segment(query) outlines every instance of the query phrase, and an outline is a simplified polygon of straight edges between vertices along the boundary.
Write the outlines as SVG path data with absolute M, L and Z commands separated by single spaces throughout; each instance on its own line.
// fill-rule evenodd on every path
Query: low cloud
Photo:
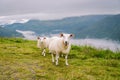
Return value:
M 23 35 L 25 39 L 32 40 L 36 40 L 37 38 L 36 34 L 34 33 L 36 32 L 30 31 L 26 31 L 16 30 L 17 32 L 22 34 Z
M 102 49 L 107 50 L 108 49 L 114 52 L 119 51 L 120 51 L 120 42 L 115 41 L 111 40 L 101 39 L 92 39 L 86 38 L 88 39 L 74 39 L 70 41 L 75 45 L 82 46 L 90 46 L 94 47 L 98 49 Z
M 48 20 L 61 19 L 65 17 L 64 15 L 58 14 L 52 14 L 38 13 L 32 13 L 34 14 L 30 13 L 32 14 L 26 14 L 18 15 L 4 16 L 0 16 L 0 25 L 8 24 L 19 23 L 24 23 L 30 20 L 31 19 L 35 19 L 44 20 Z M 69 18 L 69 15 L 68 16 Z
M 108 49 L 114 52 L 119 51 L 120 51 L 120 42 L 110 40 L 102 39 L 92 39 L 86 38 L 88 39 L 72 39 L 71 42 L 73 45 L 84 46 L 89 46 L 94 47 L 98 49 L 102 49 L 107 50 Z M 37 34 L 35 32 L 31 31 L 27 31 L 15 30 L 18 32 L 22 34 L 24 34 L 22 35 L 26 38 L 24 39 L 35 40 L 37 39 Z M 59 36 L 59 34 L 41 34 L 38 36 L 45 36 L 49 37 L 54 36 Z
M 0 19 L 0 25 L 10 24 L 17 23 L 25 23 L 29 21 L 29 19 L 21 17 L 13 16 L 1 16 Z

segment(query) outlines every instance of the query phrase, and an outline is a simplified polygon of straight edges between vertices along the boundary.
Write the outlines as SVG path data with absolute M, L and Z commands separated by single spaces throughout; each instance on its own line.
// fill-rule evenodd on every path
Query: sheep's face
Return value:
M 61 32 L 60 37 L 64 38 L 63 39 L 63 42 L 65 46 L 68 46 L 69 45 L 69 41 L 72 36 L 73 38 L 73 34 L 62 34 Z
M 40 43 L 43 44 L 43 43 L 46 38 L 47 37 L 40 37 L 39 40 L 40 38 Z

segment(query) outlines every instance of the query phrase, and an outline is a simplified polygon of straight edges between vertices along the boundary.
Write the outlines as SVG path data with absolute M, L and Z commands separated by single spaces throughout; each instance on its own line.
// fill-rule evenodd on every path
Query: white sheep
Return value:
M 44 37 L 38 37 L 37 40 L 37 47 L 42 49 L 42 55 L 45 56 L 46 52 L 46 48 L 48 48 L 51 41 L 55 39 L 56 38 L 58 37 L 50 37 L 52 38 Z
M 67 58 L 71 48 L 71 44 L 69 40 L 70 40 L 70 38 L 74 35 L 72 34 L 62 34 L 61 32 L 60 37 L 58 37 L 51 41 L 49 45 L 49 50 L 52 56 L 52 62 L 54 62 L 55 61 L 54 58 L 54 53 L 56 55 L 55 59 L 56 58 L 56 65 L 58 65 L 58 60 L 60 53 L 66 54 L 65 55 L 65 64 L 68 65 L 68 63 Z
M 40 37 L 37 37 L 37 47 L 40 48 Z
M 46 42 L 45 44 L 46 40 L 45 42 L 46 37 L 38 37 L 37 40 L 37 47 L 42 49 L 42 55 L 45 56 L 46 50 L 45 51 L 46 47 Z

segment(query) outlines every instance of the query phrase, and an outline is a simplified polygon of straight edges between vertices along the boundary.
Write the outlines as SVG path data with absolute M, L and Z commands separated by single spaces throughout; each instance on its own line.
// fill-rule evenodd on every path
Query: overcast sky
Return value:
M 11 17 L 11 18 L 16 17 L 21 18 L 19 17 L 28 18 L 34 18 L 49 19 L 60 18 L 70 16 L 78 16 L 82 15 L 97 14 L 119 14 L 120 12 L 120 0 L 0 0 L 0 19 Z

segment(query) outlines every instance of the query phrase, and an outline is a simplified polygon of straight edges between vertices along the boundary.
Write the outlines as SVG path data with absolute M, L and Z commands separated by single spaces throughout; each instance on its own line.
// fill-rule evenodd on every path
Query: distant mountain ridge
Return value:
M 88 37 L 97 38 L 106 38 L 116 40 L 120 40 L 120 13 L 119 15 L 115 15 L 111 16 L 105 18 L 100 21 L 97 22 L 92 25 L 90 26 L 92 27 L 87 28 L 79 33 L 81 37 L 82 35 L 84 38 L 87 34 Z
M 93 38 L 106 38 L 116 40 L 120 40 L 120 14 L 116 15 L 91 15 L 75 17 L 69 17 L 58 20 L 31 20 L 25 23 L 16 23 L 9 25 L 5 25 L 5 27 L 3 28 L 14 31 L 19 30 L 24 30 L 24 31 L 28 30 L 36 32 L 38 34 L 46 34 L 44 35 L 50 34 L 54 34 L 63 32 L 67 33 L 71 33 L 75 34 L 76 38 L 84 38 L 88 37 Z

